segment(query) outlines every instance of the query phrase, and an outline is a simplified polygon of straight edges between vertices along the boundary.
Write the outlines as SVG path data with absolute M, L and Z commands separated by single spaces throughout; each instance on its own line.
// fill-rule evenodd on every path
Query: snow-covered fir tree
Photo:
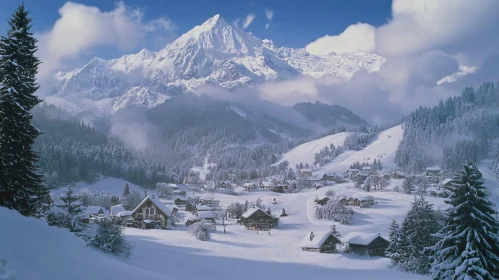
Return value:
M 98 224 L 93 224 L 85 231 L 84 235 L 84 239 L 92 246 L 102 250 L 105 252 L 120 255 L 127 255 L 131 252 L 131 247 L 130 243 L 126 240 L 123 234 L 123 227 L 117 224 L 112 221 L 107 219 L 102 219 Z
M 402 190 L 407 194 L 412 194 L 415 192 L 416 188 L 413 181 L 414 181 L 413 178 L 409 177 L 406 177 L 403 182 L 402 186 Z
M 441 228 L 432 205 L 423 197 L 416 197 L 401 226 L 401 243 L 402 253 L 399 257 L 398 267 L 404 270 L 420 274 L 428 274 L 431 266 L 431 262 L 430 257 L 432 253 L 425 249 L 434 245 L 437 240 L 433 235 Z
M 124 197 L 130 194 L 130 191 L 128 183 L 126 183 L 124 189 L 122 196 L 123 197 Z
M 392 266 L 396 267 L 399 265 L 401 256 L 403 254 L 402 249 L 403 251 L 403 246 L 400 226 L 399 225 L 396 221 L 397 220 L 393 220 L 389 228 L 389 245 L 386 250 L 386 255 L 390 258 L 392 262 Z
M 49 214 L 47 218 L 49 225 L 54 225 L 60 227 L 68 228 L 71 232 L 79 232 L 84 229 L 84 225 L 81 221 L 82 215 L 84 213 L 85 209 L 81 202 L 78 194 L 74 192 L 72 186 L 68 186 L 59 197 L 59 201 L 56 202 L 55 206 Z
M 43 205 L 50 202 L 48 190 L 42 183 L 42 176 L 36 172 L 36 162 L 38 158 L 32 147 L 36 138 L 42 133 L 30 123 L 32 116 L 30 110 L 41 101 L 34 94 L 39 87 L 36 81 L 36 76 L 40 62 L 35 55 L 37 48 L 37 41 L 31 32 L 31 19 L 22 3 L 16 10 L 8 21 L 9 26 L 8 35 L 0 37 L 0 162 L 1 166 L 0 173 L 0 205 L 19 211 L 22 215 L 35 215 Z
M 336 237 L 339 238 L 341 237 L 341 234 L 338 232 L 335 224 L 332 224 L 330 228 L 331 233 Z
M 445 202 L 450 206 L 447 211 L 447 224 L 436 234 L 440 241 L 432 248 L 435 253 L 433 265 L 431 270 L 433 279 L 499 279 L 499 224 L 495 216 L 494 205 L 489 201 L 486 189 L 483 185 L 482 174 L 473 162 L 464 166 L 463 170 L 453 177 L 450 189 L 451 193 Z

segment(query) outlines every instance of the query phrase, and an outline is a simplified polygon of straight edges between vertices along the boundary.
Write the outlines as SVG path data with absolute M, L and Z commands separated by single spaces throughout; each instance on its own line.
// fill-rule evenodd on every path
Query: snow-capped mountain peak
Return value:
M 113 111 L 132 106 L 155 106 L 165 98 L 160 96 L 173 96 L 209 84 L 230 89 L 251 84 L 291 79 L 301 75 L 320 77 L 326 74 L 348 78 L 362 68 L 376 72 L 385 60 L 376 54 L 356 53 L 331 54 L 326 56 L 316 56 L 309 53 L 304 49 L 276 48 L 271 40 L 262 40 L 223 19 L 220 15 L 216 15 L 184 34 L 158 52 L 154 52 L 144 49 L 137 53 L 110 60 L 95 58 L 82 68 L 56 75 L 55 94 L 59 96 L 72 96 L 96 100 L 114 97 Z M 137 95 L 140 91 L 142 102 L 138 102 Z

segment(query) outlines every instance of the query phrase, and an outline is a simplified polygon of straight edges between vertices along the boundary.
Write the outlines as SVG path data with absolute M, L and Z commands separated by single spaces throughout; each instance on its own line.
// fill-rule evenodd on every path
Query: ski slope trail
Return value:
M 373 141 L 366 147 L 362 150 L 358 151 L 346 151 L 340 155 L 331 162 L 318 169 L 314 174 L 321 175 L 325 173 L 331 173 L 335 172 L 340 174 L 346 171 L 353 163 L 358 162 L 362 163 L 365 162 L 372 163 L 375 159 L 379 159 L 381 162 L 384 170 L 389 170 L 396 167 L 395 160 L 396 152 L 400 142 L 403 138 L 403 130 L 402 125 L 398 125 L 379 133 Z

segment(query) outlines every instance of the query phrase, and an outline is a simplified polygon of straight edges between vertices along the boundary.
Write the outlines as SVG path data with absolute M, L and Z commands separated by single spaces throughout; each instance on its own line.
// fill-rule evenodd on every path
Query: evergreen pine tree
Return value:
M 74 192 L 72 186 L 68 186 L 68 188 L 59 196 L 60 202 L 56 203 L 56 207 L 60 209 L 59 215 L 59 219 L 61 219 L 64 221 L 59 221 L 59 226 L 65 227 L 69 229 L 74 232 L 82 231 L 82 225 L 80 221 L 80 216 L 84 213 L 85 209 L 79 200 L 80 198 L 78 194 Z
M 450 205 L 447 211 L 448 221 L 445 227 L 441 229 L 437 235 L 440 241 L 432 248 L 436 253 L 432 268 L 432 279 L 499 279 L 499 223 L 494 217 L 493 205 L 488 199 L 486 189 L 483 185 L 482 175 L 474 163 L 464 165 L 464 169 L 453 177 L 450 196 L 445 202 Z
M 402 254 L 402 241 L 401 230 L 399 224 L 395 221 L 397 220 L 393 220 L 389 228 L 389 245 L 386 250 L 386 254 L 392 261 L 392 265 L 394 266 L 398 266 L 400 262 L 400 257 Z
M 330 228 L 331 228 L 331 232 L 335 237 L 340 238 L 341 236 L 341 234 L 337 231 L 336 226 L 335 224 L 332 224 Z
M 432 246 L 436 243 L 436 239 L 433 235 L 439 231 L 440 225 L 432 205 L 423 197 L 416 198 L 412 205 L 412 206 L 402 224 L 401 229 L 401 244 L 402 252 L 400 259 L 399 267 L 407 271 L 422 274 L 428 274 L 431 267 L 431 260 L 430 262 L 431 253 L 425 249 Z
M 41 101 L 34 94 L 37 89 L 36 76 L 40 62 L 35 56 L 37 41 L 30 31 L 32 19 L 28 17 L 28 13 L 22 3 L 8 21 L 10 28 L 7 35 L 0 38 L 0 159 L 1 168 L 0 173 L 0 205 L 19 211 L 22 215 L 35 215 L 43 205 L 50 202 L 48 189 L 42 185 L 42 176 L 36 173 L 36 162 L 38 158 L 32 148 L 36 137 L 42 133 L 31 124 L 32 116 L 30 110 Z
M 271 211 L 269 207 L 267 210 L 267 214 L 271 215 Z
M 403 192 L 407 194 L 411 194 L 415 192 L 415 187 L 413 181 L 413 179 L 409 177 L 406 177 L 403 182 L 402 186 Z
M 128 183 L 126 183 L 122 196 L 123 197 L 128 196 L 126 195 L 130 194 L 129 186 Z
M 279 216 L 283 217 L 286 217 L 287 215 L 284 208 L 283 209 L 282 214 Z

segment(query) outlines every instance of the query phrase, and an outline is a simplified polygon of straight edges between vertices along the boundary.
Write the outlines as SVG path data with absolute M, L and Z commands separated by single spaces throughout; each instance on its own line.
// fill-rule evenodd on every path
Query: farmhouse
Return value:
M 260 183 L 260 188 L 263 190 L 273 190 L 271 189 L 275 186 L 271 183 L 273 182 L 265 181 Z
M 241 223 L 247 228 L 259 230 L 266 230 L 276 226 L 278 223 L 279 219 L 273 217 L 267 213 L 263 210 L 257 207 L 250 209 L 243 214 L 241 219 Z
M 439 187 L 442 188 L 448 188 L 452 186 L 452 179 L 447 178 L 443 180 L 439 183 Z
M 148 225 L 154 223 L 152 222 L 157 222 L 160 226 L 165 227 L 167 224 L 168 218 L 172 215 L 173 208 L 168 207 L 162 203 L 159 199 L 153 197 L 155 196 L 148 195 L 136 208 L 132 211 L 131 216 L 134 220 L 135 224 L 141 223 L 143 227 L 148 228 Z
M 341 239 L 342 243 L 346 243 L 350 251 L 361 254 L 366 254 L 370 256 L 384 256 L 386 248 L 388 247 L 389 243 L 385 238 L 381 237 L 379 233 L 377 234 L 364 233 L 356 232 L 352 232 Z
M 327 253 L 332 253 L 336 251 L 336 244 L 341 244 L 340 240 L 330 232 L 311 232 L 306 235 L 300 243 L 299 246 L 304 251 L 314 252 Z
M 249 183 L 245 183 L 243 186 L 245 190 L 249 192 L 255 189 L 256 187 L 255 183 L 247 182 Z
M 360 180 L 364 181 L 369 175 L 368 172 L 364 171 L 362 171 L 358 173 L 352 177 L 356 180 Z

